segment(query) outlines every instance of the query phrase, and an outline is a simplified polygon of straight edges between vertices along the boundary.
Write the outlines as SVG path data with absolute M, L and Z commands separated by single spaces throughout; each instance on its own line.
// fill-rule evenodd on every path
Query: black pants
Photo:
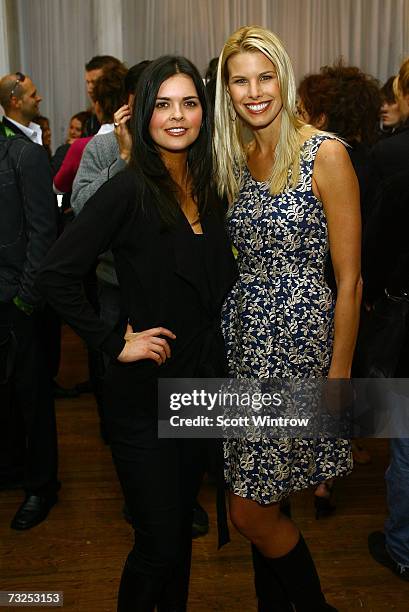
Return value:
M 186 609 L 190 568 L 192 509 L 201 481 L 206 460 L 207 440 L 192 440 L 158 439 L 156 411 L 152 411 L 152 402 L 147 405 L 140 398 L 150 396 L 144 385 L 136 386 L 132 368 L 113 367 L 116 372 L 114 390 L 107 392 L 107 424 L 113 458 L 126 502 L 132 517 L 135 536 L 134 545 L 128 556 L 122 577 L 118 600 L 118 611 L 123 612 L 152 612 L 156 604 L 160 612 L 181 611 Z M 107 374 L 110 387 L 113 381 L 110 368 Z
M 16 340 L 17 349 L 12 372 L 8 381 L 0 385 L 1 440 L 0 471 L 13 470 L 16 452 L 13 441 L 18 440 L 19 458 L 24 464 L 24 488 L 26 492 L 46 495 L 55 493 L 58 487 L 57 476 L 58 452 L 54 402 L 43 339 L 43 330 L 37 313 L 28 316 L 21 312 L 12 304 L 0 304 L 0 327 L 2 336 L 13 333 Z
M 53 379 L 57 377 L 59 371 L 61 358 L 61 318 L 52 307 L 47 304 L 38 314 L 39 323 L 41 324 L 42 334 L 41 334 L 47 361 L 48 372 L 51 379 Z

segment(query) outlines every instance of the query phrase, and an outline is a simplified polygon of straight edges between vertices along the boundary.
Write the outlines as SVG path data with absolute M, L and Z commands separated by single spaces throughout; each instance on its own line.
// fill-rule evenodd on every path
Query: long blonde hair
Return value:
M 239 192 L 243 169 L 246 162 L 246 154 L 241 121 L 232 117 L 230 113 L 235 112 L 227 89 L 228 79 L 227 61 L 232 55 L 242 52 L 261 52 L 273 63 L 276 70 L 283 104 L 280 134 L 275 153 L 275 160 L 271 176 L 269 180 L 271 193 L 276 194 L 284 190 L 288 183 L 292 188 L 298 184 L 300 169 L 300 150 L 302 141 L 300 130 L 304 124 L 296 115 L 296 88 L 293 70 L 289 57 L 278 37 L 270 31 L 259 26 L 245 26 L 233 33 L 224 45 L 218 62 L 215 108 L 215 129 L 214 148 L 216 177 L 219 193 L 227 196 L 230 202 L 235 200 Z M 288 173 L 291 168 L 290 180 L 288 180 Z

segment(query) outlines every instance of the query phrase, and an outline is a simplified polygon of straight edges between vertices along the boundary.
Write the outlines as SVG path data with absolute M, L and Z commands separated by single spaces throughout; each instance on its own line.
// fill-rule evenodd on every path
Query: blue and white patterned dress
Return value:
M 325 263 L 329 250 L 327 224 L 322 204 L 314 195 L 312 189 L 313 164 L 320 144 L 332 136 L 316 134 L 304 142 L 301 152 L 300 177 L 297 187 L 272 196 L 267 183 L 256 181 L 245 167 L 241 190 L 237 200 L 229 211 L 227 221 L 230 237 L 238 252 L 239 278 L 224 304 L 222 325 L 226 344 L 230 376 L 238 378 L 260 378 L 323 377 L 328 373 L 332 352 L 335 299 L 324 278 Z M 349 441 L 337 439 L 261 439 L 230 439 L 225 442 L 225 475 L 228 486 L 235 494 L 266 504 L 283 499 L 293 492 L 348 473 L 353 468 Z

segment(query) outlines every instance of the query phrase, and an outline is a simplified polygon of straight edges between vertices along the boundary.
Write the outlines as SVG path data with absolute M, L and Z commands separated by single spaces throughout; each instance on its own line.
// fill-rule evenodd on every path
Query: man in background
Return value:
M 95 56 L 85 64 L 85 80 L 87 93 L 91 103 L 90 109 L 92 113 L 86 124 L 84 136 L 92 136 L 96 134 L 100 128 L 100 124 L 95 114 L 92 98 L 93 89 L 96 81 L 103 75 L 104 71 L 108 71 L 113 68 L 124 65 L 119 59 L 109 55 L 101 55 L 99 56 Z
M 57 437 L 53 393 L 44 344 L 40 313 L 42 301 L 34 286 L 36 274 L 57 233 L 55 207 L 50 166 L 46 151 L 41 145 L 41 127 L 31 122 L 39 112 L 38 106 L 41 99 L 30 77 L 19 72 L 3 77 L 0 81 L 0 102 L 6 114 L 0 125 L 0 189 L 2 196 L 0 211 L 0 374 L 1 436 L 0 477 L 3 481 L 3 488 L 21 485 L 25 492 L 25 498 L 11 522 L 11 527 L 18 530 L 29 529 L 44 520 L 57 500 L 59 485 L 57 477 Z
M 39 105 L 42 99 L 30 77 L 18 72 L 4 77 L 0 80 L 0 103 L 3 107 L 5 114 L 0 128 L 4 136 L 11 136 L 17 134 L 22 135 L 34 143 L 42 145 L 42 134 L 41 127 L 32 120 L 39 115 Z

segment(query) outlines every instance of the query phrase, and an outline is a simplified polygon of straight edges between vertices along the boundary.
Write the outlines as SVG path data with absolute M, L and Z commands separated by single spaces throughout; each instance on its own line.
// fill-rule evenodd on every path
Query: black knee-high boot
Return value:
M 278 576 L 274 575 L 266 557 L 252 544 L 252 556 L 254 572 L 254 580 L 256 593 L 258 601 L 258 612 L 293 612 L 293 608 L 286 591 Z M 280 503 L 280 511 L 291 519 L 291 508 L 289 499 L 286 499 Z
M 321 589 L 319 578 L 312 558 L 309 550 L 301 534 L 297 544 L 290 552 L 283 556 L 278 558 L 268 558 L 267 562 L 274 576 L 277 576 L 287 593 L 288 597 L 294 605 L 297 612 L 336 612 L 336 609 L 327 603 Z
M 254 573 L 254 580 L 256 593 L 258 601 L 258 612 L 293 612 L 293 607 L 285 590 L 279 578 L 273 573 L 269 563 L 269 559 L 263 556 L 256 547 L 251 545 Z

